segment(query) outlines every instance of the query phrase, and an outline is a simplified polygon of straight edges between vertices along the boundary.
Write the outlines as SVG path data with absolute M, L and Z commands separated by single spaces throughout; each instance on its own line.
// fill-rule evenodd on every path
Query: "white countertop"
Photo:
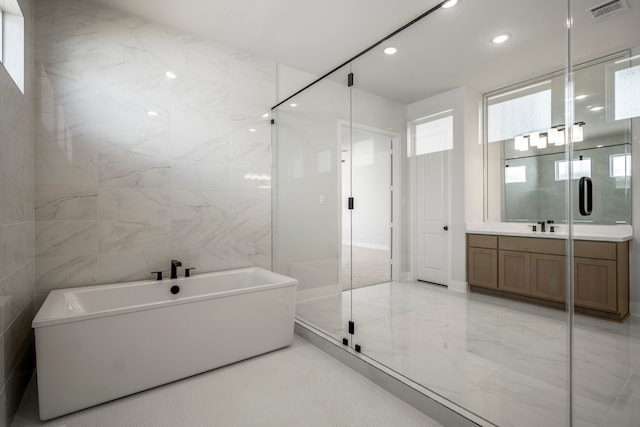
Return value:
M 549 232 L 549 223 L 545 232 L 541 232 L 539 224 L 536 232 L 531 231 L 531 226 L 535 223 L 515 223 L 493 222 L 483 222 L 479 223 L 466 223 L 466 233 L 501 235 L 527 237 L 566 239 L 569 226 L 565 223 L 553 224 L 556 229 L 553 233 Z M 630 225 L 597 225 L 575 224 L 573 228 L 573 237 L 577 240 L 587 240 L 621 242 L 633 239 L 633 227 Z

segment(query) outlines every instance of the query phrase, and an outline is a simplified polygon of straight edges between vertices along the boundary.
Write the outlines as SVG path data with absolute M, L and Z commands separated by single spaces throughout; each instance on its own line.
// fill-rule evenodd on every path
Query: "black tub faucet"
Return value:
M 545 232 L 546 231 L 545 228 L 545 223 L 546 225 L 545 221 L 538 221 L 540 222 L 536 223 L 540 225 L 540 230 L 541 232 Z
M 171 261 L 171 274 L 170 279 L 176 279 L 178 278 L 177 273 L 177 267 L 183 266 L 182 265 L 181 261 L 175 260 L 176 259 L 172 260 Z

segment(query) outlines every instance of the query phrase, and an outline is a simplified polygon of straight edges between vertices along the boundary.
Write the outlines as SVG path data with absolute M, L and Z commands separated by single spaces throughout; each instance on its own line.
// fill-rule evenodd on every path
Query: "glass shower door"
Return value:
M 273 111 L 275 130 L 275 176 L 273 234 L 273 270 L 299 280 L 297 295 L 296 316 L 298 320 L 341 342 L 347 335 L 348 323 L 351 319 L 351 304 L 349 292 L 350 288 L 350 277 L 342 277 L 343 236 L 341 222 L 343 198 L 340 183 L 342 163 L 342 154 L 337 131 L 337 123 L 350 122 L 350 108 L 349 89 L 346 83 L 349 68 L 343 67 L 300 93 L 277 106 Z
M 573 69 L 574 92 L 569 97 L 576 123 L 580 124 L 573 133 L 573 161 L 576 165 L 588 163 L 589 168 L 580 166 L 573 168 L 576 180 L 572 203 L 574 244 L 573 251 L 572 358 L 572 425 L 597 425 L 605 427 L 628 427 L 640 425 L 640 323 L 637 316 L 640 301 L 637 245 L 634 229 L 640 225 L 637 184 L 633 182 L 632 172 L 640 163 L 633 146 L 640 138 L 640 29 L 637 24 L 640 19 L 640 1 L 597 3 L 585 5 L 579 0 L 570 0 L 572 14 L 571 41 L 571 65 Z M 589 68 L 581 65 L 595 47 L 608 55 Z

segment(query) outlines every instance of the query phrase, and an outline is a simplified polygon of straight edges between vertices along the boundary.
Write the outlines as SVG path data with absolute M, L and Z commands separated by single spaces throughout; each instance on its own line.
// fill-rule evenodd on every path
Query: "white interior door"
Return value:
M 447 195 L 448 181 L 448 151 L 438 151 L 438 152 L 420 155 L 416 158 L 417 190 L 417 213 L 418 219 L 417 224 L 418 228 L 417 245 L 418 258 L 417 263 L 417 279 L 447 286 L 447 277 L 446 272 L 448 257 L 448 239 L 447 235 L 448 205 Z

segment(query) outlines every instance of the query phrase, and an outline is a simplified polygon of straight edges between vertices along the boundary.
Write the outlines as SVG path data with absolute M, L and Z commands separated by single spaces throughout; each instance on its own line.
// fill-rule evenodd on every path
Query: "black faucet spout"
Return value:
M 178 278 L 177 273 L 177 267 L 183 266 L 182 265 L 181 261 L 177 260 L 173 259 L 175 260 L 171 260 L 171 274 L 170 278 L 172 279 L 176 279 Z

